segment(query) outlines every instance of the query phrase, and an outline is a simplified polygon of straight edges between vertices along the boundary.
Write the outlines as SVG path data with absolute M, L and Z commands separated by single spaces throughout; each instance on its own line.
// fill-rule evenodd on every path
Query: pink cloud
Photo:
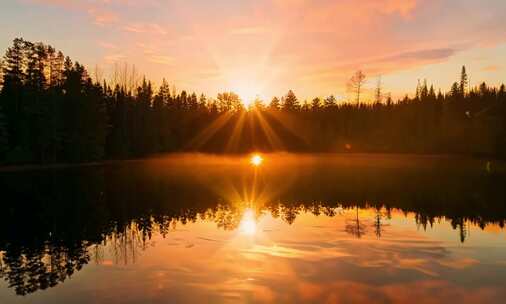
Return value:
M 116 22 L 119 21 L 119 16 L 116 14 L 111 12 L 100 10 L 94 9 L 94 8 L 88 10 L 89 15 L 93 18 L 94 22 L 94 24 L 102 26 L 105 25 L 111 24 Z
M 490 66 L 486 66 L 482 68 L 483 71 L 488 72 L 495 72 L 499 70 L 500 70 L 501 67 L 498 65 L 488 65 Z
M 167 30 L 163 27 L 158 24 L 154 23 L 132 23 L 123 27 L 124 30 L 128 32 L 142 34 L 167 35 Z

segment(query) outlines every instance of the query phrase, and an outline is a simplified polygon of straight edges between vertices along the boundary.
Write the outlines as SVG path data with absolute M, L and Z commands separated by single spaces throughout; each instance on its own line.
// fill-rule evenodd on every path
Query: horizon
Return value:
M 482 82 L 498 87 L 506 78 L 506 67 L 501 65 L 501 59 L 506 50 L 505 20 L 506 3 L 498 1 L 475 3 L 471 1 L 365 1 L 360 3 L 323 1 L 315 4 L 307 1 L 248 1 L 238 4 L 223 0 L 210 4 L 195 1 L 179 2 L 151 1 L 140 3 L 125 0 L 99 1 L 23 0 L 0 4 L 0 24 L 4 29 L 0 35 L 0 49 L 5 50 L 15 36 L 50 44 L 86 66 L 91 75 L 97 65 L 105 78 L 110 78 L 115 65 L 131 64 L 158 87 L 163 77 L 180 91 L 199 92 L 211 97 L 225 91 L 236 92 L 244 101 L 250 101 L 257 96 L 266 101 L 275 96 L 281 96 L 291 89 L 303 100 L 332 95 L 347 96 L 346 82 L 356 70 L 363 70 L 368 77 L 368 86 L 372 92 L 380 75 L 385 92 L 391 92 L 394 100 L 414 92 L 418 80 L 434 84 L 436 90 L 448 91 L 452 83 L 458 79 L 461 66 L 466 65 L 472 88 Z M 8 25 L 19 20 L 31 20 L 14 27 Z

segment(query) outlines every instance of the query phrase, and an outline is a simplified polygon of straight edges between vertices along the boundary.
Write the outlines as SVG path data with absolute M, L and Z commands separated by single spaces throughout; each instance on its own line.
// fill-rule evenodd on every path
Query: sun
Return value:
M 264 90 L 265 86 L 259 75 L 254 75 L 243 73 L 232 73 L 226 77 L 228 79 L 227 84 L 228 88 L 238 95 L 239 95 L 244 106 L 247 109 L 251 107 L 254 104 L 255 100 L 264 100 Z
M 254 166 L 256 167 L 260 166 L 263 162 L 264 161 L 263 157 L 259 154 L 253 154 L 250 159 L 250 163 Z
M 257 88 L 253 85 L 248 86 L 246 85 L 242 85 L 240 86 L 234 87 L 234 92 L 239 95 L 243 104 L 247 109 L 251 107 L 255 102 L 257 100 L 262 100 L 262 98 L 260 94 L 259 89 Z

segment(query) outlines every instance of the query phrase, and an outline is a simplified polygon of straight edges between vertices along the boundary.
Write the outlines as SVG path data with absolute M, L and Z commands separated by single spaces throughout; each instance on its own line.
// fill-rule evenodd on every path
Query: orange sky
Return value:
M 49 43 L 85 64 L 92 70 L 98 65 L 108 77 L 115 63 L 134 63 L 139 71 L 157 83 L 164 77 L 179 89 L 193 90 L 214 96 L 219 91 L 234 90 L 247 100 L 258 95 L 263 98 L 285 94 L 288 89 L 293 89 L 300 98 L 330 95 L 346 96 L 345 82 L 356 69 L 363 69 L 368 76 L 370 89 L 375 86 L 377 76 L 381 74 L 386 91 L 391 91 L 396 96 L 413 91 L 418 78 L 427 78 L 429 82 L 445 89 L 457 78 L 462 64 L 468 66 L 473 86 L 482 81 L 498 84 L 506 80 L 506 2 L 501 0 L 363 0 L 359 1 L 345 0 L 244 0 L 240 1 L 224 0 L 209 1 L 195 0 L 18 0 L 0 2 L 0 48 L 5 49 L 14 37 L 21 36 L 27 39 Z

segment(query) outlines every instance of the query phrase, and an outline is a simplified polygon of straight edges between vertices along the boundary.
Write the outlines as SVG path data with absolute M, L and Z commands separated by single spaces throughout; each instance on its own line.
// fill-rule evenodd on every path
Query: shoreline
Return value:
M 156 154 L 141 158 L 123 159 L 78 163 L 33 164 L 24 164 L 0 165 L 0 173 L 48 170 L 92 167 L 124 163 L 152 161 L 163 158 L 170 158 L 177 159 L 178 157 L 191 155 L 198 156 L 207 156 L 216 158 L 223 157 L 241 158 L 252 153 L 236 154 L 222 154 L 194 152 L 188 152 L 186 153 L 174 153 Z M 300 153 L 284 152 L 258 152 L 267 155 L 282 155 L 284 154 L 294 156 L 298 155 L 303 156 L 332 156 L 366 157 L 374 157 L 397 158 L 401 159 L 405 158 L 434 159 L 447 159 L 462 160 L 487 161 L 505 163 L 505 160 L 496 158 L 487 158 L 483 156 L 478 156 L 455 154 L 427 154 L 405 153 L 358 153 L 324 152 L 310 153 L 304 152 Z

